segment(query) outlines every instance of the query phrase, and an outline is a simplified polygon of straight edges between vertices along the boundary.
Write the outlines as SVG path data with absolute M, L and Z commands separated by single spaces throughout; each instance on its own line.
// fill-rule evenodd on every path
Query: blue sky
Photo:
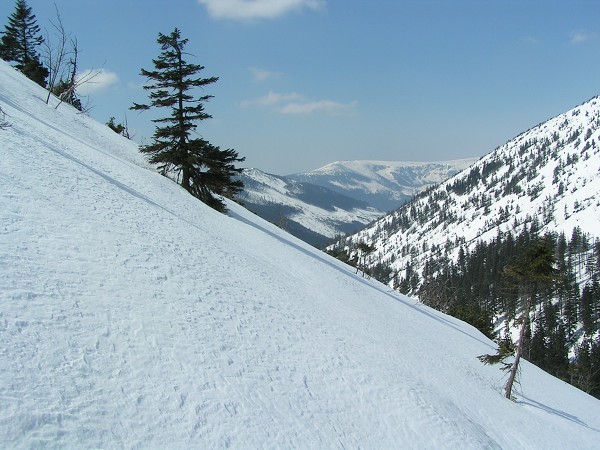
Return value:
M 150 142 L 153 114 L 127 111 L 131 103 L 148 101 L 139 68 L 152 69 L 152 60 L 161 52 L 156 42 L 159 31 L 167 35 L 177 26 L 188 40 L 189 61 L 206 66 L 202 76 L 217 76 L 221 79 L 203 93 L 213 95 L 205 110 L 214 117 L 199 124 L 199 134 L 222 148 L 234 148 L 247 159 L 243 165 L 282 175 L 311 170 L 336 160 L 373 159 L 403 161 L 436 161 L 482 156 L 521 132 L 600 93 L 600 1 L 594 0 L 249 0 L 27 0 L 42 27 L 49 28 L 56 4 L 66 30 L 77 38 L 80 52 L 80 70 L 101 69 L 105 72 L 80 90 L 88 94 L 91 116 L 105 123 L 111 115 L 121 122 L 126 116 L 137 141 Z M 0 1 L 0 18 L 3 26 L 14 9 L 14 1 Z

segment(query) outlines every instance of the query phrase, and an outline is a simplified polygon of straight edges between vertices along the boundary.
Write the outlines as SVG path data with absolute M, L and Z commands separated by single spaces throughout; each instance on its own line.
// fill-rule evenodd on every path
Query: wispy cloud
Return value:
M 219 19 L 242 20 L 265 19 L 273 19 L 284 15 L 293 11 L 304 9 L 310 9 L 315 10 L 323 8 L 325 4 L 325 0 L 197 0 L 200 4 L 205 6 L 212 18 Z
M 257 106 L 261 107 L 266 107 L 278 105 L 285 103 L 302 99 L 302 95 L 295 93 L 277 93 L 270 90 L 265 96 L 255 99 L 243 101 L 240 105 L 244 108 Z
M 571 43 L 573 44 L 577 44 L 585 42 L 591 40 L 595 39 L 598 37 L 597 33 L 585 31 L 586 30 L 576 30 L 571 33 Z
M 348 103 L 343 103 L 330 100 L 307 100 L 301 95 L 297 93 L 278 93 L 271 91 L 264 96 L 256 99 L 243 101 L 240 105 L 245 108 L 250 107 L 267 107 L 278 113 L 288 115 L 306 115 L 317 112 L 325 112 L 331 114 L 350 112 L 355 110 L 358 103 L 355 101 Z
M 536 37 L 529 35 L 521 38 L 520 41 L 521 42 L 528 45 L 535 45 L 539 43 L 539 41 Z
M 317 101 L 297 102 L 290 102 L 276 109 L 281 113 L 290 115 L 295 114 L 301 114 L 305 115 L 321 111 L 329 113 L 339 113 L 350 112 L 356 109 L 357 103 L 356 101 L 346 104 L 329 100 L 321 100 Z
M 89 69 L 84 71 L 77 76 L 77 80 L 82 83 L 77 89 L 77 94 L 86 95 L 102 91 L 119 82 L 119 79 L 116 73 L 108 71 L 104 69 L 94 70 Z
M 274 72 L 255 67 L 248 68 L 252 74 L 255 81 L 264 81 L 270 79 L 277 79 L 284 75 L 280 72 Z

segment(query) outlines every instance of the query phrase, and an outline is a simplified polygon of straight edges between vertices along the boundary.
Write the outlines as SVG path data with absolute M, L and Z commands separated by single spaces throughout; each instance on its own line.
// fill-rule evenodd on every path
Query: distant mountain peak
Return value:
M 269 221 L 280 224 L 291 233 L 314 245 L 322 245 L 330 242 L 335 237 L 357 231 L 383 215 L 389 210 L 395 209 L 414 195 L 432 185 L 440 182 L 477 160 L 468 159 L 456 161 L 429 163 L 382 161 L 340 161 L 329 164 L 311 172 L 286 176 L 270 175 L 255 168 L 245 169 L 241 177 L 246 186 L 240 200 L 250 209 Z
M 292 179 L 311 183 L 326 187 L 332 190 L 349 195 L 366 202 L 376 208 L 383 211 L 390 211 L 396 209 L 415 195 L 429 187 L 441 182 L 477 161 L 475 158 L 449 161 L 427 162 L 381 161 L 375 160 L 337 161 L 326 165 L 313 171 L 289 176 Z

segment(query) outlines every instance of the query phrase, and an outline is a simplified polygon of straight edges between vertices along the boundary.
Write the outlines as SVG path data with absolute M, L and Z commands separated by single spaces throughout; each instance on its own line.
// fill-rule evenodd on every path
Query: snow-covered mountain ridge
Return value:
M 257 169 L 245 169 L 240 177 L 244 184 L 244 190 L 239 196 L 239 201 L 248 209 L 265 219 L 277 225 L 297 237 L 313 245 L 322 246 L 330 242 L 337 236 L 355 232 L 385 214 L 363 202 L 321 186 L 268 174 Z
M 596 448 L 600 431 L 600 402 L 524 362 L 516 402 L 502 398 L 502 375 L 496 368 L 482 365 L 475 357 L 491 351 L 495 345 L 470 326 L 358 276 L 351 269 L 230 202 L 227 216 L 206 207 L 173 182 L 149 169 L 134 144 L 65 105 L 44 104 L 45 91 L 0 61 L 0 105 L 11 127 L 0 130 L 0 425 L 0 448 L 432 448 Z
M 416 194 L 435 184 L 439 183 L 475 162 L 476 158 L 455 161 L 437 162 L 350 161 L 332 163 L 311 172 L 286 176 L 271 175 L 256 169 L 247 169 L 240 175 L 245 187 L 239 199 L 246 207 L 265 219 L 280 226 L 292 234 L 314 245 L 321 246 L 331 242 L 333 238 L 355 232 L 409 200 Z
M 418 272 L 424 268 L 424 262 L 440 253 L 440 248 L 456 257 L 459 247 L 471 248 L 480 240 L 487 242 L 503 232 L 518 232 L 534 219 L 539 221 L 542 232 L 563 232 L 569 237 L 575 227 L 595 237 L 599 237 L 600 209 L 600 98 L 596 97 L 575 108 L 526 131 L 482 158 L 473 165 L 401 208 L 347 239 L 346 244 L 354 245 L 361 241 L 373 243 L 378 249 L 370 264 L 381 263 L 387 264 L 401 276 L 409 265 Z
M 376 208 L 383 211 L 391 211 L 396 209 L 415 195 L 434 185 L 442 182 L 477 161 L 476 158 L 451 161 L 430 162 L 374 161 L 370 160 L 358 161 L 340 161 L 331 163 L 313 171 L 305 173 L 291 175 L 286 178 L 312 183 L 363 201 Z

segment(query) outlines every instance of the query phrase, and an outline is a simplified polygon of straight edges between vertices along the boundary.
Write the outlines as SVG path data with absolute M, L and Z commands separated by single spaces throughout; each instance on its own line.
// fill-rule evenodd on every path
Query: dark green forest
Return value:
M 351 265 L 359 267 L 369 275 L 407 295 L 417 297 L 425 304 L 469 323 L 500 344 L 511 340 L 510 330 L 518 327 L 524 296 L 529 295 L 522 286 L 515 282 L 507 271 L 529 247 L 541 239 L 540 223 L 534 219 L 519 233 L 500 233 L 488 243 L 480 241 L 469 251 L 464 245 L 458 248 L 458 256 L 454 258 L 451 252 L 441 252 L 426 262 L 421 274 L 408 262 L 401 276 L 381 261 L 370 268 L 361 267 L 360 260 L 339 246 L 330 248 L 329 253 Z M 553 281 L 534 291 L 532 308 L 524 339 L 523 357 L 544 370 L 600 399 L 600 241 L 576 228 L 568 238 L 564 233 L 544 235 L 553 249 L 555 274 Z
M 597 334 L 600 329 L 600 242 L 575 228 L 568 238 L 564 233 L 548 235 L 554 250 L 556 276 L 554 282 L 535 293 L 532 316 L 525 338 L 524 357 L 544 370 L 600 398 L 600 339 Z M 475 326 L 488 336 L 500 340 L 508 334 L 509 324 L 514 324 L 519 314 L 521 287 L 512 282 L 505 269 L 512 264 L 539 235 L 539 224 L 535 220 L 519 234 L 499 233 L 490 243 L 478 242 L 471 252 L 460 246 L 455 262 L 446 255 L 426 262 L 422 277 L 408 267 L 404 277 L 393 279 L 394 285 L 401 293 L 415 295 L 427 305 L 461 319 Z M 379 276 L 386 271 L 380 269 L 375 275 Z

